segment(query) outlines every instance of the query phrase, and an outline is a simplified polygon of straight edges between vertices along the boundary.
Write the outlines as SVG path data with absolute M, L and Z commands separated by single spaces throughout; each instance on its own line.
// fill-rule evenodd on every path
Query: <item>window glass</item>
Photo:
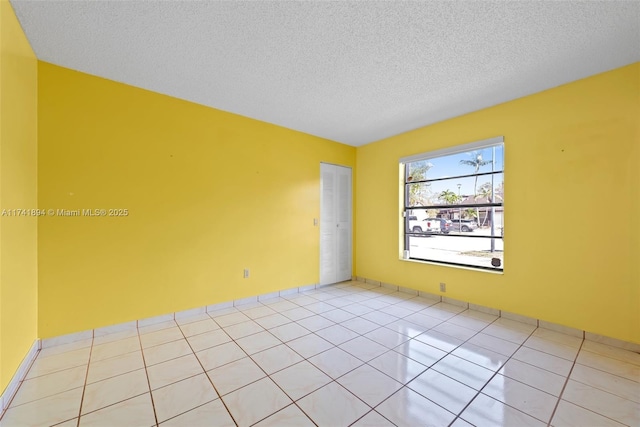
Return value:
M 504 263 L 504 145 L 500 143 L 466 151 L 460 151 L 460 147 L 453 147 L 452 153 L 430 157 L 428 152 L 418 156 L 422 160 L 400 163 L 404 170 L 404 243 L 406 256 L 411 259 L 496 270 L 502 270 Z

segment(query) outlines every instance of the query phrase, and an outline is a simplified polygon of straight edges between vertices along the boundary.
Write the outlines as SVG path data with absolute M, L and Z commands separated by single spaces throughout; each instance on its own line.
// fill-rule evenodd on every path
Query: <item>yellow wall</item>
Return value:
M 629 341 L 640 343 L 640 173 L 640 63 L 631 65 L 510 102 L 413 131 L 359 148 L 357 152 L 356 221 L 357 275 L 437 294 L 439 282 L 447 282 L 447 296 Z M 505 137 L 505 266 L 503 275 L 399 260 L 398 158 L 405 156 L 488 138 L 500 135 Z
M 37 61 L 8 0 L 0 0 L 0 213 L 4 209 L 30 209 L 37 206 Z M 4 390 L 37 336 L 37 221 L 35 217 L 11 216 L 0 216 L 0 393 Z
M 40 337 L 47 337 L 315 282 L 318 278 L 318 232 L 311 220 L 318 215 L 318 176 L 320 160 L 358 167 L 355 174 L 357 275 L 436 293 L 438 282 L 447 282 L 447 296 L 640 343 L 640 326 L 639 207 L 639 63 L 355 149 L 310 136 L 40 62 L 39 121 L 39 207 L 55 209 L 127 208 L 128 218 L 41 217 L 39 235 L 40 279 Z M 505 136 L 507 250 L 503 275 L 398 260 L 398 159 L 404 156 L 499 135 Z M 241 279 L 243 267 L 251 269 L 251 279 Z
M 128 217 L 46 217 L 39 219 L 39 335 L 44 338 L 318 282 L 319 231 L 312 221 L 319 216 L 319 183 L 320 161 L 355 166 L 355 148 L 268 124 L 40 62 L 39 67 L 39 207 L 49 209 L 129 209 Z M 250 279 L 242 279 L 243 268 L 250 268 Z
M 0 217 L 0 392 L 4 390 L 34 340 L 317 282 L 318 278 L 318 228 L 312 222 L 319 214 L 319 163 L 323 161 L 357 167 L 355 171 L 355 263 L 357 275 L 438 294 L 438 283 L 447 282 L 448 296 L 634 342 L 640 342 L 640 123 L 640 63 L 632 65 L 358 148 L 352 147 L 47 64 L 38 63 L 8 1 L 0 0 L 0 209 L 128 209 L 127 217 Z M 503 275 L 398 260 L 398 158 L 405 156 L 500 135 L 505 137 L 506 264 Z M 242 269 L 251 268 L 251 278 L 242 280 Z

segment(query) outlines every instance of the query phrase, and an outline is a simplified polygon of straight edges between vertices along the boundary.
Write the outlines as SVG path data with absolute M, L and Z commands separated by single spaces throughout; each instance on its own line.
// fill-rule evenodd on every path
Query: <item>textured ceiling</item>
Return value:
M 356 146 L 380 139 L 552 87 L 640 60 L 640 2 L 578 1 L 417 2 L 233 1 L 97 1 L 12 0 L 12 4 L 39 59 L 55 64 Z

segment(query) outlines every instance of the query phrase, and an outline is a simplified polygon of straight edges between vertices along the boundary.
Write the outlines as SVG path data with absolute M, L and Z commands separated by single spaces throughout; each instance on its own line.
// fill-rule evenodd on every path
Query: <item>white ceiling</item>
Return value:
M 457 1 L 453 2 L 339 1 L 150 1 L 146 0 L 98 1 L 11 0 L 38 59 L 55 64 L 355 146 L 361 145 L 634 62 L 640 61 L 640 2 L 598 1 Z

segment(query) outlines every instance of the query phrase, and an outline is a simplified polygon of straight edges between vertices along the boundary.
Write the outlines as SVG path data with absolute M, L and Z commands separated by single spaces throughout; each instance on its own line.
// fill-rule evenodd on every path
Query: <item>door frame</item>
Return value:
M 353 237 L 354 233 L 353 220 L 353 210 L 354 202 L 353 198 L 354 194 L 353 187 L 353 167 L 329 162 L 320 162 L 320 200 L 319 231 L 320 235 L 319 240 L 319 271 L 318 280 L 319 284 L 324 285 L 335 283 L 338 283 L 345 280 L 350 280 L 353 276 Z M 323 210 L 323 178 L 322 173 L 323 165 L 342 168 L 349 171 L 349 202 L 348 213 L 349 217 L 348 221 L 349 233 L 349 276 L 345 278 L 339 278 L 335 281 L 331 280 L 326 282 L 322 281 L 323 276 L 322 272 L 323 250 L 323 241 L 322 237 L 323 225 L 323 220 L 322 216 Z M 339 199 L 336 192 L 336 201 Z M 336 275 L 337 277 L 338 270 L 336 266 Z

